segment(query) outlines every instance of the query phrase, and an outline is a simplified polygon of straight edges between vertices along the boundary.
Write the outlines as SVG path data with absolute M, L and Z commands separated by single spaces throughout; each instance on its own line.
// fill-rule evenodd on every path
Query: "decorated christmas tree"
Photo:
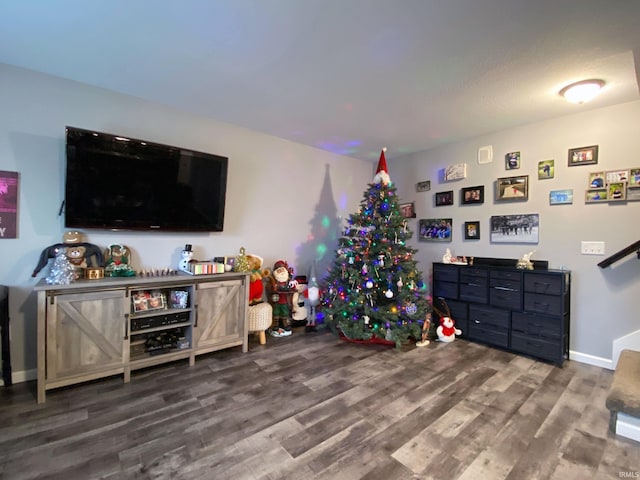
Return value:
M 347 224 L 340 238 L 336 255 L 327 277 L 321 300 L 321 307 L 328 325 L 347 340 L 376 342 L 384 340 L 394 342 L 398 347 L 411 338 L 423 341 L 423 324 L 427 333 L 429 327 L 430 311 L 426 288 L 413 256 L 416 250 L 406 244 L 413 234 L 406 219 L 401 215 L 395 187 L 390 180 L 383 148 L 381 153 L 376 175 L 365 192 L 358 212 L 349 216 Z

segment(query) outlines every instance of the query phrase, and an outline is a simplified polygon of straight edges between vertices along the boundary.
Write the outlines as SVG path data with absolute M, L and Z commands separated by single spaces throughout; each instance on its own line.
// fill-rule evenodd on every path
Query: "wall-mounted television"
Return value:
M 65 226 L 69 228 L 85 228 L 115 230 L 144 230 L 198 232 L 216 232 L 223 231 L 228 164 L 227 157 L 160 144 L 128 137 L 66 126 L 66 137 Z

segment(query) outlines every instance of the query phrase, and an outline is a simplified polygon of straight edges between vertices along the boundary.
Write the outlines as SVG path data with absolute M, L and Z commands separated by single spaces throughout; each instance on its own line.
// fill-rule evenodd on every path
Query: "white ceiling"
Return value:
M 10 64 L 113 90 L 333 152 L 374 161 L 386 145 L 387 159 L 531 122 L 639 99 L 640 43 L 640 0 L 137 0 L 0 0 L 0 63 Z M 577 106 L 566 103 L 556 92 L 565 84 L 592 76 L 607 81 L 606 89 L 592 104 Z

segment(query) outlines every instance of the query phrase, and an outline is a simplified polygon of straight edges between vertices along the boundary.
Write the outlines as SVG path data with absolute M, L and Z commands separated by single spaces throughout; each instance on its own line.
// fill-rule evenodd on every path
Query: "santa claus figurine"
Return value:
M 275 337 L 284 337 L 292 335 L 290 316 L 290 305 L 295 288 L 295 282 L 292 281 L 292 270 L 286 261 L 278 260 L 274 265 L 271 275 L 269 287 L 270 287 L 270 302 L 273 308 L 273 325 L 269 333 Z

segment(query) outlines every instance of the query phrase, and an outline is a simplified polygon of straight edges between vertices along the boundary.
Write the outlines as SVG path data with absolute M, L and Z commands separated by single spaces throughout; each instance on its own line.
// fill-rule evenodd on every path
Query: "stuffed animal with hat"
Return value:
M 436 331 L 439 341 L 444 342 L 453 342 L 456 335 L 461 335 L 462 331 L 455 327 L 455 322 L 451 317 L 447 316 L 442 316 L 439 321 L 440 325 L 437 327 Z

